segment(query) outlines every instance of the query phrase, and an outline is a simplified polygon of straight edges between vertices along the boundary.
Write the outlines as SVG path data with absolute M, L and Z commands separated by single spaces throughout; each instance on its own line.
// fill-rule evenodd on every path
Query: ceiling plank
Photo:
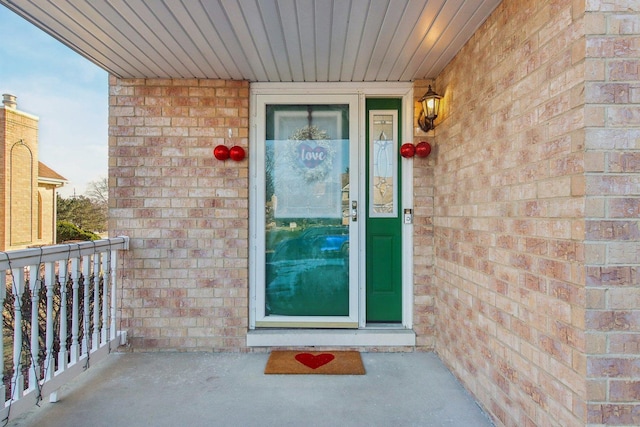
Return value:
M 393 69 L 399 61 L 403 51 L 403 47 L 407 44 L 416 25 L 421 16 L 421 13 L 424 5 L 419 2 L 407 2 L 403 10 L 403 15 L 400 19 L 398 27 L 394 33 L 388 49 L 388 52 L 379 65 L 374 80 L 379 81 L 393 81 L 391 73 Z
M 373 51 L 380 35 L 382 25 L 389 6 L 389 2 L 380 0 L 372 3 L 366 16 L 363 31 L 357 56 L 352 79 L 355 81 L 364 81 Z
M 345 51 L 345 41 L 349 22 L 351 5 L 351 1 L 344 0 L 342 1 L 334 1 L 332 13 L 331 38 L 328 81 L 335 82 L 339 81 L 341 73 L 343 59 Z
M 297 34 L 300 42 L 302 57 L 302 65 L 304 81 L 309 82 L 313 82 L 317 81 L 316 66 L 316 47 L 315 28 L 316 24 L 315 19 L 315 9 L 313 4 L 313 0 L 297 0 L 295 3 L 296 16 L 298 24 Z
M 406 74 L 407 65 L 412 59 L 418 55 L 424 56 L 424 52 L 419 51 L 422 42 L 429 34 L 438 15 L 447 0 L 432 0 L 422 5 L 422 9 L 419 15 L 420 17 L 414 27 L 409 38 L 398 50 L 399 54 L 395 64 L 392 69 L 389 75 L 390 80 L 400 81 L 401 76 Z
M 266 76 L 266 81 L 280 81 L 279 71 L 274 57 L 270 39 L 264 24 L 264 17 L 258 4 L 259 2 L 255 0 L 244 0 L 236 5 L 243 14 L 252 43 L 251 44 L 255 49 L 254 53 L 247 52 L 248 55 L 254 55 L 259 59 Z
M 160 54 L 175 58 L 177 62 L 173 67 L 178 67 L 185 78 L 198 77 L 202 77 L 207 76 L 201 64 L 206 61 L 195 46 L 190 36 L 184 29 L 193 27 L 193 22 L 179 21 L 168 7 L 163 3 L 163 7 L 156 7 L 152 9 L 148 7 L 140 7 L 140 16 L 158 37 L 164 41 L 165 50 Z M 184 14 L 184 16 L 188 17 L 188 14 Z
M 129 39 L 133 44 L 143 43 L 150 47 L 145 52 L 146 56 L 153 57 L 156 63 L 165 62 L 164 70 L 158 73 L 158 77 L 164 77 L 176 72 L 179 78 L 193 77 L 192 70 L 189 70 L 188 65 L 193 66 L 192 61 L 183 55 L 179 46 L 171 34 L 153 12 L 162 13 L 163 7 L 157 7 L 153 10 L 149 9 L 146 3 L 140 0 L 113 0 L 113 11 L 126 18 L 129 25 L 125 27 L 130 35 Z
M 397 56 L 397 52 L 390 50 L 391 44 L 396 34 L 401 27 L 403 15 L 408 3 L 402 0 L 391 0 L 387 9 L 379 30 L 377 39 L 373 50 L 370 56 L 369 62 L 364 77 L 364 81 L 374 81 L 378 78 L 382 64 L 386 61 L 390 62 L 394 62 L 394 58 Z
M 351 3 L 351 10 L 349 14 L 350 18 L 347 32 L 344 44 L 345 46 L 340 81 L 349 82 L 354 81 L 354 69 L 360 45 L 362 38 L 367 14 L 369 10 L 369 4 L 364 2 L 355 1 Z
M 212 25 L 212 29 L 220 36 L 220 44 L 229 52 L 235 67 L 239 70 L 239 74 L 234 78 L 239 79 L 256 80 L 256 74 L 253 69 L 253 65 L 248 60 L 242 49 L 242 47 L 220 1 L 219 0 L 202 2 L 202 6 L 206 12 L 209 19 Z
M 105 70 L 121 77 L 214 78 L 272 82 L 407 81 L 437 76 L 502 0 L 90 0 L 0 0 L 0 5 L 6 6 Z
M 298 82 L 306 81 L 304 79 L 302 48 L 299 36 L 297 13 L 295 0 L 278 0 L 278 9 L 282 24 L 283 32 L 285 35 L 285 42 L 289 67 L 291 70 L 293 81 Z
M 229 21 L 242 50 L 247 62 L 251 64 L 251 68 L 253 72 L 254 78 L 260 81 L 268 81 L 268 73 L 266 69 L 252 33 L 251 27 L 247 21 L 241 5 L 235 0 L 221 0 L 221 4 L 226 16 Z
M 425 61 L 427 57 L 431 59 L 432 51 L 439 40 L 442 33 L 447 27 L 449 20 L 453 18 L 462 5 L 462 0 L 453 1 L 449 0 L 442 3 L 442 6 L 435 16 L 429 29 L 425 34 L 414 56 L 408 59 L 405 69 L 399 77 L 400 80 L 410 75 L 416 75 L 418 69 L 421 63 Z
M 84 34 L 80 41 L 86 43 L 86 49 L 95 49 L 92 39 L 98 40 L 105 48 L 129 64 L 136 64 L 135 67 L 141 74 L 151 71 L 148 63 L 132 56 L 130 52 L 129 43 L 126 39 L 116 37 L 120 34 L 115 24 L 111 21 L 105 18 L 101 12 L 103 8 L 97 10 L 96 6 L 101 6 L 101 3 L 97 2 L 92 5 L 82 2 L 72 0 L 67 2 L 64 12 L 60 11 L 66 16 L 73 16 L 75 28 L 79 27 L 74 34 Z M 79 48 L 82 44 L 76 44 Z M 103 1 L 102 5 L 107 6 Z
M 274 62 L 277 69 L 277 79 L 270 79 L 270 81 L 283 81 L 288 82 L 293 80 L 287 49 L 286 38 L 283 32 L 282 20 L 276 0 L 260 0 L 257 3 L 264 27 L 265 34 L 268 41 L 270 53 L 273 57 Z
M 198 24 L 194 18 L 195 14 L 203 12 L 196 3 L 193 16 L 189 10 L 183 6 L 181 2 L 173 1 L 165 2 L 167 12 L 171 14 L 172 18 L 176 21 L 176 25 L 181 29 L 179 36 L 176 37 L 177 41 L 183 40 L 182 49 L 190 52 L 190 56 L 193 61 L 197 62 L 198 67 L 203 73 L 202 77 L 209 75 L 216 75 L 222 78 L 230 78 L 218 57 L 211 49 Z
M 172 2 L 170 7 L 174 8 L 174 13 L 181 21 L 182 13 L 187 14 L 189 18 L 193 21 L 195 29 L 191 37 L 213 71 L 212 76 L 222 79 L 236 79 L 240 78 L 241 74 L 233 58 L 222 41 L 218 32 L 212 23 L 206 10 L 200 2 L 192 4 L 190 8 L 181 7 L 185 12 L 179 12 L 180 7 L 176 3 Z
M 329 78 L 329 71 L 331 40 L 331 34 L 333 30 L 333 26 L 332 1 L 315 0 L 314 5 L 315 21 L 320 24 L 315 25 L 315 41 L 316 81 L 326 82 Z

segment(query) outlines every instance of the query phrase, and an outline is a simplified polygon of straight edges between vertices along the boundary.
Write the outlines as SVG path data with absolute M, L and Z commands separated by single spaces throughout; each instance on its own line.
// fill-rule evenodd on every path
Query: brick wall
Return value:
M 122 80 L 110 77 L 109 197 L 110 231 L 112 235 L 124 234 L 131 237 L 131 249 L 126 256 L 123 273 L 127 284 L 123 300 L 123 328 L 129 331 L 133 348 L 155 349 L 170 348 L 234 351 L 244 348 L 248 321 L 248 162 L 217 161 L 211 152 L 217 144 L 248 146 L 248 82 L 207 80 Z M 228 139 L 228 129 L 232 129 L 233 137 Z
M 640 255 L 640 17 L 640 2 L 633 0 L 601 1 L 588 0 L 585 21 L 586 43 L 585 98 L 587 103 L 585 140 L 586 194 L 586 252 L 588 256 L 586 267 L 587 304 L 586 322 L 588 409 L 588 423 L 596 425 L 640 425 Z
M 435 307 L 434 266 L 434 242 L 433 229 L 434 201 L 434 167 L 437 156 L 433 142 L 433 132 L 426 134 L 418 128 L 417 121 L 419 114 L 418 101 L 427 90 L 432 81 L 416 81 L 414 85 L 414 97 L 416 109 L 414 113 L 415 127 L 414 143 L 425 141 L 431 144 L 433 149 L 431 154 L 426 158 L 413 157 L 414 178 L 413 182 L 414 192 L 414 246 L 413 250 L 414 260 L 414 325 L 413 329 L 416 333 L 416 345 L 423 350 L 433 350 L 435 345 L 435 338 L 434 334 L 436 319 Z
M 0 215 L 2 219 L 2 238 L 0 242 L 1 250 L 9 250 L 23 248 L 33 244 L 37 238 L 37 202 L 38 148 L 38 118 L 15 110 L 2 107 L 0 111 L 0 118 L 2 125 L 2 134 L 0 141 L 1 170 L 0 177 Z
M 8 222 L 5 213 L 7 210 L 7 200 L 6 196 L 7 192 L 7 187 L 5 179 L 0 178 L 0 250 L 4 250 L 6 246 L 8 237 Z M 0 147 L 2 147 L 0 150 L 0 177 L 5 177 L 6 171 L 6 155 L 4 147 L 6 146 L 7 134 L 8 129 L 6 116 L 6 110 L 3 106 L 0 110 Z
M 437 291 L 436 351 L 501 426 L 585 425 L 587 400 L 585 338 L 585 256 L 590 256 L 584 246 L 585 184 L 585 121 L 592 121 L 584 104 L 585 44 L 584 29 L 587 24 L 582 0 L 504 0 L 436 81 L 436 91 L 444 96 L 442 113 L 435 128 L 434 205 L 435 287 Z

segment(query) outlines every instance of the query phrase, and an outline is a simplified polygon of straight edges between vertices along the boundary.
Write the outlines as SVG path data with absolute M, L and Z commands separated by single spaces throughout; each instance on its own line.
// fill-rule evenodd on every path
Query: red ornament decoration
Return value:
M 230 156 L 232 160 L 236 161 L 240 161 L 244 159 L 246 154 L 245 151 L 242 147 L 238 146 L 233 146 L 229 151 Z
M 418 143 L 415 148 L 415 154 L 419 157 L 426 157 L 430 154 L 431 150 L 431 146 L 428 142 L 424 141 L 423 141 L 419 143 Z
M 219 145 L 214 148 L 213 153 L 215 158 L 219 160 L 223 161 L 229 158 L 230 156 L 230 152 L 228 148 L 223 145 Z
M 414 156 L 415 152 L 415 148 L 413 144 L 411 143 L 406 143 L 401 146 L 400 151 L 401 156 L 405 158 L 410 158 Z

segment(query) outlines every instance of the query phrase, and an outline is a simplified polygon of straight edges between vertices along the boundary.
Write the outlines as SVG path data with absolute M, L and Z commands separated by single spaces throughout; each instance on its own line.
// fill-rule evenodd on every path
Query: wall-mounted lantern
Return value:
M 434 129 L 434 121 L 438 116 L 440 101 L 442 97 L 432 90 L 431 85 L 429 85 L 428 90 L 419 101 L 422 107 L 418 121 L 419 127 L 425 132 Z

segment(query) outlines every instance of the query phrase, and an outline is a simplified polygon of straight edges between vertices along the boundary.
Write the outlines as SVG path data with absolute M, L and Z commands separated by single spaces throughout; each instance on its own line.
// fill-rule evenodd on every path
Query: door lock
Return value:
M 351 206 L 351 217 L 352 221 L 356 222 L 357 220 L 358 215 L 357 208 L 357 201 L 352 201 Z

